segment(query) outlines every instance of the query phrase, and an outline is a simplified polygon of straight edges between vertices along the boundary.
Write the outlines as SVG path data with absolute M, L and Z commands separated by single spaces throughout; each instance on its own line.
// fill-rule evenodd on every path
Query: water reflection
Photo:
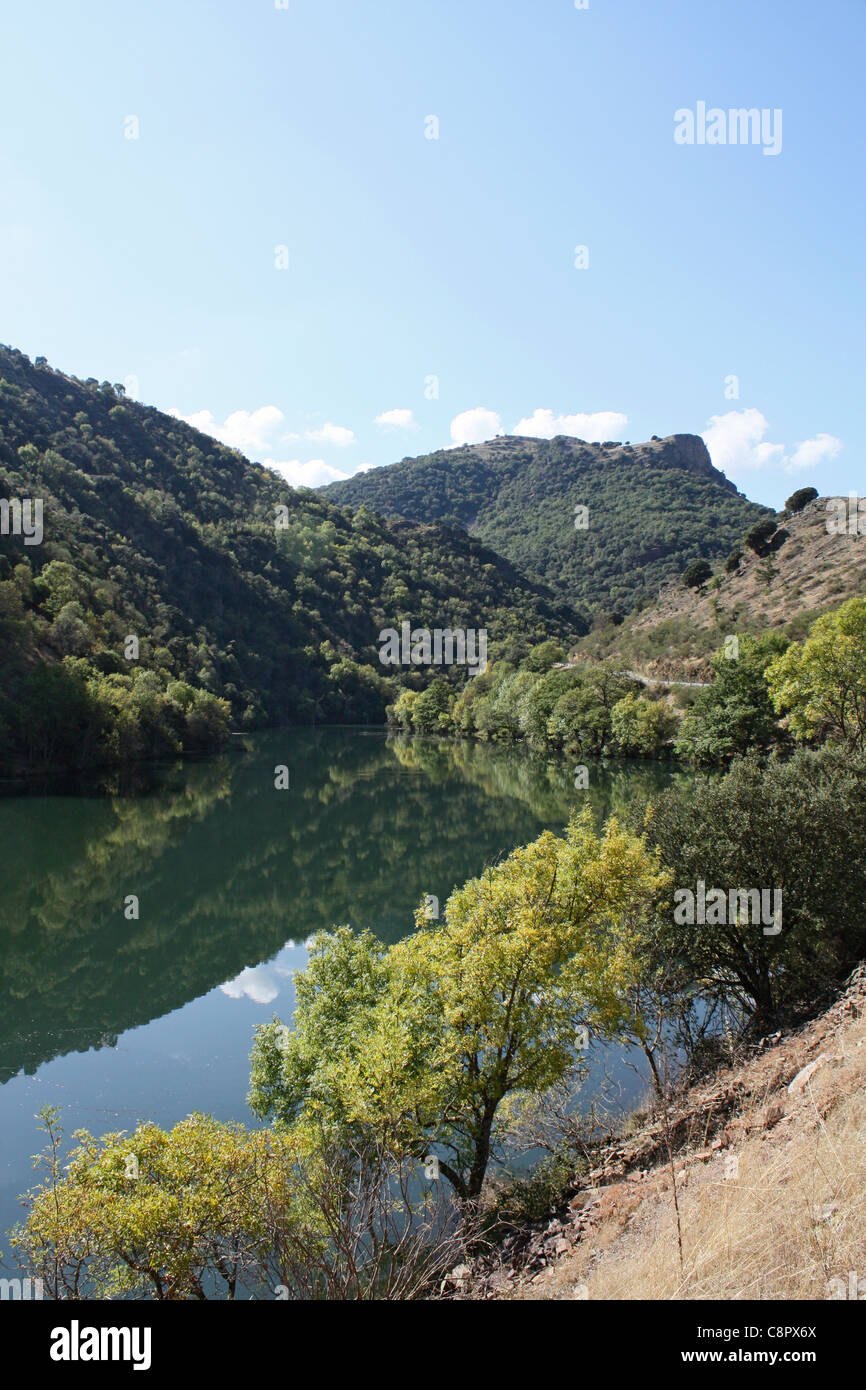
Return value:
M 120 1034 L 176 1010 L 219 986 L 224 997 L 266 1005 L 275 1000 L 297 967 L 273 960 L 287 943 L 303 943 L 315 932 L 341 922 L 371 929 L 390 942 L 412 928 L 412 910 L 427 892 L 444 902 L 452 888 L 548 826 L 558 830 L 587 797 L 601 817 L 620 809 L 634 796 L 665 784 L 671 775 L 657 765 L 594 765 L 588 791 L 575 790 L 572 770 L 556 761 L 475 744 L 381 736 L 331 729 L 280 732 L 245 739 L 221 759 L 151 770 L 133 795 L 125 784 L 0 799 L 0 835 L 7 872 L 0 911 L 0 1082 L 66 1053 L 116 1046 Z M 276 790 L 274 769 L 289 765 L 291 790 Z M 126 920 L 123 903 L 132 894 L 139 902 L 139 920 Z

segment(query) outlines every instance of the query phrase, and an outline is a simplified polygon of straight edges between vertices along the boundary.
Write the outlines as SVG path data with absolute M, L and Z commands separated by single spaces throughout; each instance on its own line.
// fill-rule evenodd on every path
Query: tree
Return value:
M 450 712 L 455 700 L 455 695 L 445 678 L 436 678 L 417 697 L 412 710 L 414 725 L 418 731 L 426 733 L 440 733 L 447 730 L 450 720 Z
M 653 802 L 644 818 L 635 807 L 631 815 L 672 871 L 675 888 L 696 892 L 700 880 L 707 890 L 781 893 L 782 913 L 778 931 L 731 913 L 723 924 L 675 922 L 673 903 L 665 916 L 657 947 L 662 957 L 686 962 L 695 985 L 709 1001 L 718 997 L 731 1003 L 758 1034 L 815 1002 L 827 985 L 843 976 L 866 951 L 862 906 L 866 892 L 866 763 L 836 748 L 817 751 L 798 750 L 787 763 L 772 757 L 766 764 L 756 756 L 736 761 L 725 777 L 684 790 L 670 789 Z
M 532 742 L 544 743 L 548 735 L 548 722 L 559 698 L 565 691 L 580 684 L 580 675 L 572 669 L 546 672 L 528 689 L 523 693 L 518 705 L 518 712 L 521 731 Z
M 547 724 L 547 736 L 550 742 L 568 751 L 584 752 L 588 755 L 600 755 L 611 735 L 611 713 L 602 701 L 597 689 L 588 682 L 581 681 L 562 694 L 556 703 Z
M 66 1167 L 59 1166 L 58 1112 L 49 1110 L 42 1114 L 49 1141 L 46 1181 L 28 1195 L 29 1214 L 25 1225 L 17 1230 L 11 1244 L 43 1280 L 51 1298 L 130 1297 L 181 1300 L 242 1296 L 246 1282 L 264 1272 L 271 1252 L 287 1246 L 298 1214 L 293 1199 L 299 1144 L 295 1135 L 253 1131 L 194 1114 L 166 1133 L 153 1123 L 141 1124 L 132 1134 L 112 1133 L 98 1140 L 81 1130 Z
M 825 732 L 846 740 L 860 750 L 866 749 L 866 598 L 852 598 L 834 612 L 822 615 L 814 623 L 805 642 L 792 644 L 767 670 L 769 694 L 778 713 L 787 713 L 791 730 L 797 739 L 806 740 Z
M 548 671 L 555 665 L 564 661 L 565 657 L 564 647 L 551 640 L 534 647 L 522 663 L 522 668 L 526 671 L 541 673 Z
M 706 560 L 698 559 L 689 564 L 682 574 L 682 584 L 688 588 L 697 588 L 701 586 L 712 577 L 713 571 L 711 566 Z
M 669 742 L 676 727 L 676 718 L 662 701 L 637 696 L 631 692 L 616 703 L 611 712 L 611 734 L 623 754 L 636 756 L 657 757 Z
M 793 513 L 797 513 L 801 511 L 811 502 L 817 499 L 819 495 L 818 490 L 813 487 L 807 487 L 795 491 L 787 500 L 785 504 L 786 511 Z
M 49 1145 L 37 1163 L 46 1170 L 43 1180 L 24 1200 L 29 1216 L 11 1239 L 20 1264 L 40 1277 L 50 1298 L 149 1298 L 163 1301 L 253 1298 L 297 1300 L 408 1299 L 426 1296 L 461 1256 L 466 1235 L 442 1191 L 419 1193 L 410 1169 L 379 1148 L 356 1153 L 334 1147 L 315 1131 L 254 1130 L 193 1114 L 169 1131 L 147 1122 L 130 1134 L 116 1132 L 98 1139 L 81 1130 L 68 1164 L 61 1166 L 58 1112 L 48 1107 L 42 1114 Z
M 409 689 L 403 689 L 394 703 L 387 711 L 389 721 L 397 724 L 406 731 L 412 728 L 414 707 L 418 696 L 416 691 Z
M 677 756 L 702 764 L 722 763 L 750 750 L 767 748 L 779 738 L 779 729 L 765 678 L 767 668 L 786 648 L 786 640 L 778 634 L 769 634 L 759 639 L 744 637 L 738 641 L 737 657 L 732 657 L 723 649 L 716 652 L 711 661 L 716 675 L 711 685 L 700 691 L 683 719 L 675 746 Z
M 316 938 L 306 972 L 296 977 L 297 1002 L 292 1031 L 276 1020 L 258 1029 L 252 1057 L 250 1104 L 257 1115 L 284 1125 L 313 1120 L 360 1143 L 376 1137 L 400 1154 L 422 1158 L 435 1151 L 442 1172 L 464 1202 L 478 1198 L 506 1116 L 522 1096 L 547 1090 L 575 1064 L 583 1025 L 613 1030 L 621 1019 L 621 993 L 629 971 L 626 954 L 613 940 L 614 924 L 637 923 L 652 913 L 669 883 L 656 857 L 612 819 L 599 837 L 588 810 L 559 838 L 547 832 L 450 896 L 442 922 L 430 922 L 423 908 L 417 913 L 415 934 L 388 948 L 366 932 L 356 937 L 346 928 Z
M 765 518 L 757 523 L 750 529 L 745 538 L 746 544 L 760 557 L 766 555 L 768 542 L 777 530 L 777 521 L 772 518 Z

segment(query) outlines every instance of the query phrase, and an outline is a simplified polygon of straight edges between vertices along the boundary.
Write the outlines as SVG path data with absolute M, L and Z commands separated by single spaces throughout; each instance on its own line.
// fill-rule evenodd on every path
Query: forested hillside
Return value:
M 639 445 L 593 444 L 562 436 L 554 439 L 502 438 L 480 445 L 447 450 L 372 470 L 320 490 L 330 501 L 368 506 L 384 514 L 421 520 L 448 519 L 458 523 L 537 580 L 547 583 L 566 600 L 597 614 L 612 610 L 627 613 L 656 596 L 660 583 L 677 575 L 693 560 L 721 561 L 767 509 L 747 501 L 712 463 L 702 438 L 678 434 Z
M 10 348 L 0 348 L 0 503 L 43 502 L 43 537 L 37 544 L 16 533 L 14 508 L 5 505 L 0 549 L 0 764 L 82 765 L 215 747 L 235 728 L 290 723 L 381 721 L 405 670 L 386 670 L 378 662 L 378 632 L 408 619 L 418 626 L 487 628 L 491 655 L 526 647 L 550 633 L 572 638 L 587 630 L 585 621 L 462 530 L 436 522 L 390 521 L 290 487 L 282 479 L 172 417 L 124 398 L 123 389 L 107 382 L 80 381 Z M 407 677 L 417 687 L 428 675 L 415 668 Z

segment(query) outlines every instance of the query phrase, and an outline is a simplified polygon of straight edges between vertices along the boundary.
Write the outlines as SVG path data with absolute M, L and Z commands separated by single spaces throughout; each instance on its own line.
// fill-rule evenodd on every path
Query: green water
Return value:
M 66 1131 L 128 1129 L 147 1117 L 169 1125 L 195 1109 L 247 1121 L 248 1058 L 254 1025 L 276 1013 L 288 1020 L 293 1009 L 293 972 L 305 964 L 305 943 L 313 933 L 340 923 L 369 928 L 390 942 L 412 929 L 412 911 L 426 893 L 444 903 L 451 889 L 547 827 L 558 830 L 587 799 L 603 817 L 671 779 L 666 769 L 652 764 L 591 765 L 589 791 L 575 790 L 573 769 L 563 763 L 476 744 L 388 737 L 377 731 L 326 729 L 271 733 L 238 740 L 223 758 L 148 770 L 130 784 L 95 788 L 45 786 L 0 798 L 4 880 L 0 904 L 0 1235 L 21 1214 L 15 1198 L 34 1181 L 30 1157 L 41 1144 L 33 1114 L 45 1103 L 60 1105 Z M 274 788 L 277 765 L 289 768 L 289 790 Z M 124 904 L 137 897 L 139 919 L 127 919 Z

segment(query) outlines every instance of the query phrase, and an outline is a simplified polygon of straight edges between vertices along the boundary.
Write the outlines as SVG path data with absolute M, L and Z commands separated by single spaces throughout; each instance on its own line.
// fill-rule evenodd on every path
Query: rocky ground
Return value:
M 866 1275 L 866 1250 L 861 1137 L 864 1115 L 855 1109 L 866 1095 L 866 967 L 859 968 L 839 1001 L 813 1022 L 788 1035 L 777 1034 L 759 1041 L 736 1065 L 722 1069 L 669 1104 L 667 1114 L 649 1113 L 634 1130 L 605 1146 L 590 1173 L 576 1178 L 547 1220 L 512 1234 L 500 1248 L 454 1270 L 442 1289 L 443 1296 L 457 1299 L 550 1298 L 738 1297 L 748 1263 L 752 1297 L 826 1297 L 834 1259 L 849 1263 L 860 1255 L 859 1271 Z M 756 1257 L 748 1248 L 764 1216 L 769 1223 Z

